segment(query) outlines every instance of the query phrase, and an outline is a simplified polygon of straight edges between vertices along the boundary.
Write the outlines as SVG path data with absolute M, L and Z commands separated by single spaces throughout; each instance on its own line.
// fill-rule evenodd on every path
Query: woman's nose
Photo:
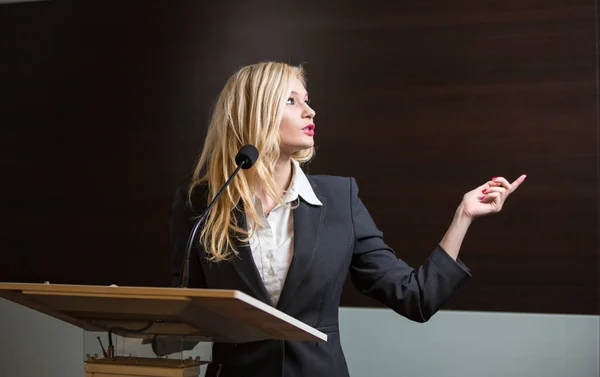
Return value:
M 306 105 L 305 116 L 307 117 L 314 118 L 316 116 L 316 112 L 307 104 Z

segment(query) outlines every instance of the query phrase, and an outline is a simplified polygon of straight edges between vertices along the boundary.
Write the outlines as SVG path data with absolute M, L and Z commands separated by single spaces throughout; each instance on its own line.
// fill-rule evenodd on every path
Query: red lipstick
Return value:
M 308 125 L 302 129 L 303 132 L 310 136 L 314 136 L 315 132 L 315 126 L 314 124 L 310 124 Z

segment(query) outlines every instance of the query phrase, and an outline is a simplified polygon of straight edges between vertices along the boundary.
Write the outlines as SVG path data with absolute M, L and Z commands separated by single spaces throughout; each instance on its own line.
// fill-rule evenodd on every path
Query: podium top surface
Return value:
M 202 338 L 206 340 L 218 342 L 245 342 L 269 339 L 287 340 L 326 341 L 327 335 L 284 313 L 240 291 L 184 288 L 134 287 L 121 287 L 51 284 L 17 283 L 0 283 L 0 297 L 69 323 L 89 331 L 112 331 L 123 336 L 145 336 L 149 334 L 176 335 Z M 151 323 L 150 327 L 143 332 L 134 334 L 125 330 L 142 328 Z

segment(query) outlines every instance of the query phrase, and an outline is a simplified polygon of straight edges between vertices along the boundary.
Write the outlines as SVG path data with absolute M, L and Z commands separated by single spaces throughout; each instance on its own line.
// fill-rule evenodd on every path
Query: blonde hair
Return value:
M 250 236 L 247 230 L 238 225 L 235 213 L 241 201 L 248 217 L 257 225 L 258 215 L 254 205 L 254 191 L 259 185 L 269 197 L 279 204 L 284 205 L 283 197 L 274 180 L 273 171 L 280 154 L 279 126 L 282 119 L 284 107 L 289 96 L 294 78 L 298 79 L 305 85 L 306 81 L 303 68 L 277 62 L 264 62 L 239 68 L 229 79 L 219 95 L 212 114 L 202 153 L 195 167 L 191 183 L 188 189 L 188 202 L 192 205 L 193 191 L 205 183 L 208 190 L 207 205 L 215 197 L 218 191 L 236 168 L 235 157 L 240 148 L 246 144 L 253 144 L 259 151 L 259 158 L 251 169 L 241 170 L 211 210 L 200 233 L 200 242 L 206 251 L 209 260 L 217 261 L 226 260 L 238 255 L 235 245 L 236 240 L 247 243 Z M 296 153 L 291 157 L 302 163 L 310 160 L 314 154 L 314 147 Z

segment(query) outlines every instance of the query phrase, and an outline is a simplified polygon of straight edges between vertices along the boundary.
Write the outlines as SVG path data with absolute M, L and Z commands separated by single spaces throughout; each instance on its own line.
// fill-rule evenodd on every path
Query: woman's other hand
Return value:
M 489 181 L 473 190 L 465 194 L 461 203 L 460 208 L 465 215 L 472 220 L 479 217 L 494 213 L 500 212 L 506 199 L 524 182 L 526 175 L 522 175 L 511 183 L 503 177 L 494 177 Z

